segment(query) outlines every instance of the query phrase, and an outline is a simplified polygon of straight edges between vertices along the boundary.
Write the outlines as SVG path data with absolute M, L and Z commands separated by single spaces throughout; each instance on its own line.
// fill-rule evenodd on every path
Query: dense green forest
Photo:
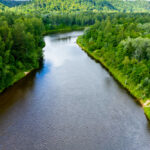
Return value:
M 116 0 L 32 0 L 32 2 L 30 4 L 14 8 L 16 12 L 24 10 L 26 12 L 36 12 L 49 13 L 50 11 L 63 12 L 69 12 L 84 11 L 101 12 L 99 11 L 108 12 L 148 12 L 150 9 L 150 2 L 148 1 L 144 1 L 138 0 L 134 1 Z
M 16 81 L 24 76 L 27 72 L 39 67 L 39 62 L 41 58 L 42 60 L 42 48 L 44 45 L 42 34 L 44 31 L 44 27 L 43 23 L 41 19 L 30 16 L 15 15 L 14 13 L 1 13 L 0 16 L 0 91 L 1 91 L 12 84 Z
M 150 14 L 134 14 L 125 18 L 124 14 L 119 17 L 119 15 L 113 15 L 113 17 L 107 17 L 107 19 L 100 21 L 102 22 L 97 21 L 92 27 L 88 28 L 84 31 L 84 35 L 78 38 L 78 44 L 87 52 L 93 57 L 97 60 L 101 62 L 113 75 L 121 84 L 131 92 L 131 94 L 135 96 L 141 103 L 145 104 L 145 111 L 150 119 L 150 111 L 148 106 L 150 97 Z

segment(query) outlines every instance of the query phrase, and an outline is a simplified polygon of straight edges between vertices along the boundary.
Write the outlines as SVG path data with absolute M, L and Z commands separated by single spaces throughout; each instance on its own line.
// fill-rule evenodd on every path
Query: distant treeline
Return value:
M 148 1 L 137 0 L 135 1 L 114 0 L 33 0 L 32 2 L 27 5 L 18 7 L 16 8 L 15 9 L 19 11 L 30 12 L 37 12 L 48 13 L 53 11 L 58 12 L 79 12 L 83 11 L 100 12 L 148 12 L 150 9 L 150 2 Z
M 1 3 L 9 7 L 12 7 L 17 6 L 23 4 L 21 5 L 27 4 L 30 2 L 27 0 L 0 0 L 0 4 Z

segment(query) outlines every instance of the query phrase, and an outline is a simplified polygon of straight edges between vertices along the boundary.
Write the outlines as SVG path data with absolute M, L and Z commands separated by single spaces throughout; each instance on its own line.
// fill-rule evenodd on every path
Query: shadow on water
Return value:
M 4 114 L 8 109 L 16 103 L 21 100 L 25 100 L 24 99 L 29 92 L 33 90 L 35 82 L 36 74 L 42 70 L 44 65 L 44 61 L 43 59 L 40 63 L 40 65 L 39 69 L 34 70 L 22 79 L 14 84 L 14 85 L 8 88 L 1 94 L 0 95 L 0 115 Z
M 0 115 L 2 115 L 9 110 L 9 108 L 17 103 L 18 101 L 22 100 L 26 99 L 25 98 L 31 90 L 35 88 L 34 87 L 36 80 L 36 75 L 40 74 L 40 78 L 42 75 L 42 74 L 46 74 L 47 71 L 48 73 L 50 66 L 49 68 L 50 64 L 47 64 L 45 67 L 45 60 L 43 56 L 40 61 L 40 66 L 39 68 L 32 71 L 26 76 L 22 79 L 17 82 L 12 86 L 9 87 L 3 91 L 0 95 Z
M 10 87 L 0 95 L 0 114 L 4 113 L 6 111 L 19 100 L 23 100 L 25 96 L 26 96 L 28 92 L 32 90 L 34 86 L 34 83 L 36 71 L 34 71 L 32 72 L 21 80 L 13 85 L 13 86 Z
M 148 119 L 147 125 L 147 129 L 149 132 L 150 134 L 150 123 Z

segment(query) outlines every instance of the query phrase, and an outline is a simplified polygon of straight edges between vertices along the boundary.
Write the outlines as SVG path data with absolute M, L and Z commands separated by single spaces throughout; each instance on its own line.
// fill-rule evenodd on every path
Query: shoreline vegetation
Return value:
M 1 93 L 7 88 L 12 85 L 16 82 L 24 77 L 30 72 L 35 69 L 39 68 L 41 62 L 43 58 L 43 54 L 42 49 L 44 46 L 43 36 L 42 35 L 45 30 L 44 28 L 45 28 L 41 18 L 39 18 L 32 16 L 28 17 L 28 16 L 17 15 L 10 12 L 6 12 L 8 13 L 1 13 L 0 20 L 0 93 Z
M 33 69 L 21 71 L 16 74 L 13 79 L 8 85 L 9 86 L 2 88 L 4 89 L 0 89 L 0 94 L 1 94 L 10 87 L 14 85 L 14 84 L 18 82 L 22 79 L 28 75 L 33 71 L 39 68 L 37 68 L 37 67 L 35 68 L 31 68 Z M 79 31 L 84 29 L 85 27 L 76 26 L 70 27 L 72 26 L 67 26 L 64 28 L 60 28 L 52 30 L 44 31 L 43 36 L 45 36 L 51 34 L 60 33 L 64 33 L 74 31 Z
M 102 57 L 98 57 L 97 55 L 90 51 L 88 46 L 85 45 L 87 44 L 83 42 L 84 40 L 82 36 L 80 36 L 78 37 L 76 42 L 81 49 L 89 55 L 87 56 L 89 56 L 97 62 L 101 64 L 111 75 L 123 88 L 127 90 L 127 91 L 134 99 L 143 109 L 147 119 L 150 121 L 150 115 L 149 113 L 150 109 L 149 104 L 150 106 L 150 100 L 146 99 L 148 100 L 143 100 L 137 96 L 137 94 L 129 88 L 129 86 L 124 83 L 126 83 L 126 79 L 125 76 L 121 75 L 121 71 L 120 73 L 116 68 L 116 70 L 112 68 L 108 65 L 107 64 L 103 58 Z
M 139 100 L 138 99 L 134 94 L 135 93 L 133 93 L 128 89 L 124 83 L 125 82 L 123 82 L 120 80 L 119 79 L 117 76 L 117 73 L 114 72 L 113 69 L 109 68 L 109 67 L 104 61 L 102 58 L 98 57 L 88 50 L 88 47 L 83 46 L 81 42 L 80 43 L 80 38 L 79 36 L 76 42 L 81 49 L 89 55 L 87 56 L 89 56 L 104 67 L 116 81 L 125 89 L 126 89 L 129 94 L 134 98 L 135 98 L 136 102 L 139 102 L 137 103 L 141 105 L 139 106 L 143 106 L 143 102 Z

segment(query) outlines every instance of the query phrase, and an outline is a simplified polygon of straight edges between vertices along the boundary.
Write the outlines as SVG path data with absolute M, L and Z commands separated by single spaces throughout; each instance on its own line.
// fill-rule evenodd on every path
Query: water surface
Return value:
M 82 34 L 82 32 L 70 32 L 72 33 L 58 34 L 44 37 L 46 44 L 44 51 L 45 59 L 43 68 L 39 71 L 33 72 L 25 78 L 4 92 L 0 97 L 0 150 L 150 150 L 150 126 L 144 115 L 143 111 L 140 106 L 136 103 L 132 97 L 128 95 L 126 91 L 120 87 L 103 67 L 87 56 L 87 54 L 81 50 L 75 42 L 78 35 Z

